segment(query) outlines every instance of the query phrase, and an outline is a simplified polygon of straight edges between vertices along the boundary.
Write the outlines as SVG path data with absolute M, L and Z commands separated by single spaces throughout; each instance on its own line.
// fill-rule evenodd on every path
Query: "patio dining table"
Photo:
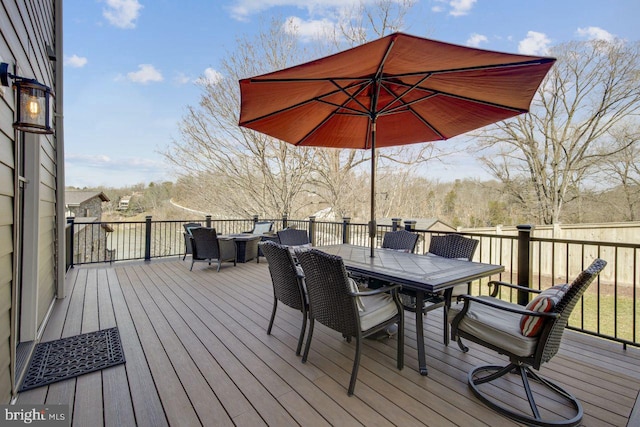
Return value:
M 371 278 L 402 285 L 403 289 L 414 291 L 416 295 L 416 307 L 423 307 L 425 293 L 433 293 L 450 289 L 456 285 L 461 284 L 500 273 L 504 271 L 504 266 L 433 256 L 427 256 L 386 249 L 375 249 L 373 258 L 368 247 L 346 244 L 334 245 L 317 247 L 321 251 L 341 257 L 347 270 L 360 276 Z M 427 375 L 423 325 L 423 310 L 416 310 L 416 327 L 419 369 L 420 375 Z

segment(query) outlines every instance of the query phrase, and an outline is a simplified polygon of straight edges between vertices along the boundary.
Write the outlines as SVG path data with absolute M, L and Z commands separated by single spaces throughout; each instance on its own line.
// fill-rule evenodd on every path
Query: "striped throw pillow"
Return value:
M 525 309 L 530 311 L 543 312 L 551 312 L 555 306 L 562 298 L 568 288 L 567 284 L 562 285 L 557 285 L 545 290 L 528 303 Z M 523 335 L 527 337 L 535 337 L 541 333 L 545 318 L 536 316 L 523 315 L 520 321 L 520 328 Z

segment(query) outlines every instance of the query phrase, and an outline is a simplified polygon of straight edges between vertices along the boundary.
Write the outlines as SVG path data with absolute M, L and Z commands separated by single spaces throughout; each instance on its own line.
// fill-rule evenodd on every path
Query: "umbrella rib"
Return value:
M 296 108 L 314 102 L 320 102 L 340 108 L 348 109 L 360 115 L 363 115 L 363 113 L 355 109 L 342 105 L 323 100 L 322 97 L 328 97 L 340 92 L 344 93 L 359 104 L 366 110 L 367 108 L 352 97 L 345 89 L 341 87 L 332 80 L 330 81 L 339 89 L 325 94 L 324 94 L 319 97 L 312 98 L 287 107 L 277 110 L 256 118 L 238 123 L 242 126 L 244 126 Z M 360 93 L 361 91 L 365 89 L 368 83 L 366 80 L 362 82 L 356 82 L 346 87 L 348 88 L 360 85 L 365 85 L 356 94 Z M 362 77 L 356 80 L 363 80 Z

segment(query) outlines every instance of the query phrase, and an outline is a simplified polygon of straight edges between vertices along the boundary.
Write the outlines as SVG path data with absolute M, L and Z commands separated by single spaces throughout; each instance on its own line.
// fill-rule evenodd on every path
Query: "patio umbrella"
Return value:
M 375 148 L 442 140 L 527 112 L 535 92 L 556 59 L 503 53 L 455 45 L 400 33 L 395 33 L 382 38 L 330 56 L 274 72 L 240 80 L 241 106 L 239 125 L 295 145 L 359 149 L 371 149 L 371 210 L 369 228 L 372 257 L 375 237 Z

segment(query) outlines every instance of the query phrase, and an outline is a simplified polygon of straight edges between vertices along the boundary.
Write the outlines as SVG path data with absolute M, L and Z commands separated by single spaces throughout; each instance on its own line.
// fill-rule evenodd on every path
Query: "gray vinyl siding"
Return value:
M 18 205 L 14 199 L 15 177 L 15 156 L 14 143 L 15 133 L 12 127 L 15 107 L 13 88 L 0 88 L 0 403 L 7 403 L 11 396 L 11 317 L 15 310 L 11 307 L 14 271 L 14 207 Z M 38 79 L 42 83 L 54 88 L 54 63 L 49 60 L 46 48 L 47 44 L 55 49 L 54 26 L 54 0 L 3 0 L 0 4 L 0 58 L 11 65 L 17 64 L 17 75 Z M 56 225 L 55 208 L 57 187 L 55 139 L 53 135 L 39 136 L 41 146 L 39 220 L 38 252 L 39 256 L 37 294 L 38 292 L 37 322 L 41 327 L 48 308 L 55 297 L 56 281 Z

